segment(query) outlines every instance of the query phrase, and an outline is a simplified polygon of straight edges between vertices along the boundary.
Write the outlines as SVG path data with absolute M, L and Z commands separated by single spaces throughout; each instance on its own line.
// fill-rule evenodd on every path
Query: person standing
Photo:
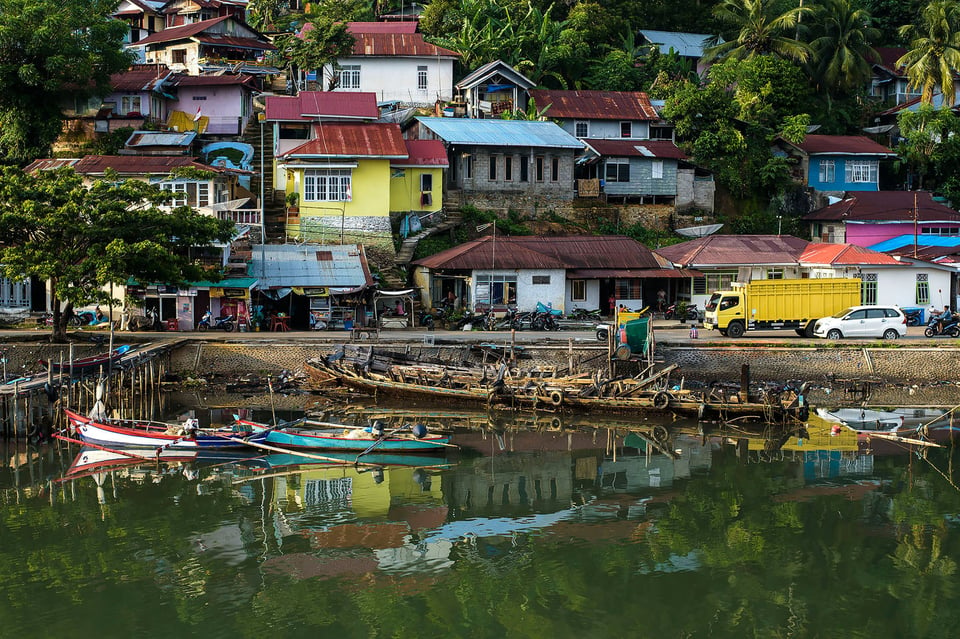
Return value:
M 662 289 L 657 290 L 657 308 L 659 312 L 663 312 L 666 307 L 666 292 Z
M 616 300 L 615 295 L 611 293 L 608 299 L 609 314 L 612 318 L 615 314 L 616 308 Z

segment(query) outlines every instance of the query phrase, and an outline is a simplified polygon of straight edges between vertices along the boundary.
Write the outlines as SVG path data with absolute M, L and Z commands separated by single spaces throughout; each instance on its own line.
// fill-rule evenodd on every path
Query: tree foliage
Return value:
M 921 88 L 921 100 L 926 104 L 932 104 L 934 92 L 939 88 L 943 94 L 945 103 L 952 106 L 955 100 L 954 75 L 960 68 L 960 4 L 955 0 L 933 0 L 922 9 L 918 24 L 903 25 L 900 32 L 902 37 L 909 39 L 909 50 L 896 63 L 905 67 L 910 87 Z
M 711 60 L 744 59 L 770 54 L 797 61 L 806 61 L 810 55 L 810 46 L 797 37 L 801 28 L 800 21 L 802 16 L 813 11 L 810 6 L 789 8 L 781 13 L 777 0 L 724 0 L 714 8 L 714 16 L 729 29 L 724 36 L 725 42 L 716 45 L 707 50 L 706 57 Z
M 297 32 L 279 36 L 275 40 L 275 44 L 291 69 L 306 72 L 323 69 L 327 65 L 333 63 L 338 59 L 352 53 L 355 41 L 352 35 L 348 33 L 346 23 L 336 20 L 318 18 L 310 21 L 310 27 Z
M 190 280 L 219 279 L 219 272 L 209 272 L 191 260 L 191 249 L 229 240 L 234 228 L 233 223 L 202 215 L 185 206 L 167 212 L 157 207 L 170 199 L 170 193 L 146 182 L 120 179 L 113 173 L 87 187 L 71 168 L 28 174 L 9 166 L 0 175 L 0 256 L 3 274 L 9 278 L 35 277 L 50 284 L 54 299 L 54 340 L 65 338 L 66 318 L 59 313 L 63 302 L 67 313 L 75 305 L 109 301 L 103 289 L 110 284 L 123 285 L 132 277 L 140 281 L 182 284 Z
M 133 58 L 121 48 L 127 25 L 108 16 L 116 6 L 116 0 L 0 0 L 0 155 L 8 162 L 23 163 L 47 154 L 62 129 L 61 105 L 72 98 L 107 94 L 111 74 L 126 69 Z

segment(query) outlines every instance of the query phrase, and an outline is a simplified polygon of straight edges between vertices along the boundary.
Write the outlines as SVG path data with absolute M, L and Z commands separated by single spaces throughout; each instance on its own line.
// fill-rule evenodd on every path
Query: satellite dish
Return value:
M 681 228 L 675 229 L 675 232 L 680 235 L 693 238 L 700 238 L 708 236 L 718 231 L 724 224 L 711 224 L 709 225 L 705 225 Z

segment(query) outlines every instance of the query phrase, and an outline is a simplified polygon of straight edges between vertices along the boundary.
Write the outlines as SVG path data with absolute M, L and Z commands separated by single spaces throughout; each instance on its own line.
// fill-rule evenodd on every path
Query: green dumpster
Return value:
M 632 356 L 644 356 L 647 354 L 649 342 L 649 332 L 650 326 L 648 317 L 644 317 L 626 322 L 619 333 L 619 340 L 621 345 L 616 349 L 616 357 L 620 359 L 628 359 Z

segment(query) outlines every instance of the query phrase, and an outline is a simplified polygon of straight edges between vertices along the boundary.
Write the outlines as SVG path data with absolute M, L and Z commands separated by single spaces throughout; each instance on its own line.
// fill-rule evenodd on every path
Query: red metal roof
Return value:
M 866 191 L 852 193 L 845 199 L 805 215 L 803 219 L 813 221 L 876 221 L 880 220 L 897 221 L 913 220 L 915 216 L 914 208 L 916 202 L 916 219 L 920 221 L 947 221 L 956 222 L 960 221 L 960 213 L 942 203 L 935 201 L 930 192 L 914 191 L 879 191 L 873 192 Z
M 421 33 L 353 33 L 355 39 L 353 55 L 358 56 L 414 56 L 447 57 L 460 58 L 459 53 L 426 42 Z
M 327 123 L 314 126 L 317 137 L 287 152 L 282 157 L 293 158 L 309 156 L 320 157 L 381 157 L 402 159 L 407 157 L 407 151 L 398 125 L 394 123 Z
M 417 261 L 414 263 L 432 269 L 467 270 L 488 268 L 543 269 L 589 269 L 594 270 L 661 269 L 665 264 L 651 251 L 635 240 L 621 236 L 576 236 L 542 237 L 524 236 L 516 237 L 491 235 L 482 237 Z
M 409 158 L 402 160 L 395 160 L 391 162 L 391 166 L 429 167 L 433 166 L 446 168 L 449 164 L 446 149 L 442 141 L 438 140 L 404 140 Z
M 623 120 L 658 120 L 659 116 L 645 93 L 636 92 L 531 89 L 528 94 L 535 100 L 537 108 L 541 110 L 550 105 L 545 115 L 550 118 L 569 118 Z
M 108 169 L 112 169 L 122 174 L 166 174 L 175 168 L 186 167 L 193 167 L 198 169 L 219 172 L 217 168 L 205 165 L 195 161 L 192 157 L 180 155 L 172 156 L 149 155 L 145 156 L 118 155 L 108 156 L 89 155 L 80 159 L 73 167 L 77 173 L 90 175 L 101 174 Z
M 244 74 L 200 75 L 196 75 L 174 74 L 170 80 L 170 86 L 177 87 L 199 86 L 203 87 L 208 86 L 251 85 L 255 83 L 256 78 L 252 75 Z
M 816 265 L 852 266 L 863 265 L 901 265 L 902 263 L 890 255 L 882 253 L 860 246 L 849 244 L 812 243 L 804 250 L 799 259 L 801 264 Z
M 404 21 L 400 22 L 347 22 L 347 31 L 352 34 L 392 33 L 401 34 L 409 34 L 416 33 L 418 28 L 418 21 Z
M 376 94 L 371 92 L 351 92 L 305 91 L 296 96 L 267 96 L 265 100 L 266 119 L 270 121 L 312 121 L 320 118 L 365 119 L 376 120 L 380 115 L 377 107 Z
M 248 37 L 242 37 L 223 35 L 217 33 L 199 34 L 195 38 L 199 43 L 220 46 L 240 48 L 255 50 L 276 50 L 275 46 L 267 41 L 256 38 Z
M 211 26 L 218 24 L 226 20 L 230 19 L 230 16 L 222 16 L 217 18 L 164 29 L 163 31 L 158 32 L 138 41 L 135 45 L 140 46 L 146 44 L 161 43 L 190 38 L 202 32 Z
M 594 139 L 586 139 L 582 141 L 602 156 L 623 157 L 645 157 L 684 160 L 688 158 L 672 141 L 652 140 L 595 139 Z
M 71 159 L 65 158 L 47 158 L 45 159 L 36 159 L 24 168 L 24 172 L 29 173 L 34 173 L 38 171 L 49 170 L 54 170 L 65 167 L 72 167 L 80 160 L 75 158 Z
M 657 249 L 657 253 L 678 266 L 692 268 L 702 268 L 708 266 L 727 266 L 777 264 L 797 264 L 800 255 L 811 242 L 795 237 L 784 235 L 712 235 Z
M 110 85 L 114 92 L 136 92 L 152 90 L 156 83 L 171 73 L 165 65 L 159 64 L 138 64 L 131 66 L 128 70 L 111 75 Z
M 856 154 L 895 155 L 892 150 L 864 136 L 813 135 L 807 135 L 802 143 L 793 145 L 810 155 L 819 154 Z

